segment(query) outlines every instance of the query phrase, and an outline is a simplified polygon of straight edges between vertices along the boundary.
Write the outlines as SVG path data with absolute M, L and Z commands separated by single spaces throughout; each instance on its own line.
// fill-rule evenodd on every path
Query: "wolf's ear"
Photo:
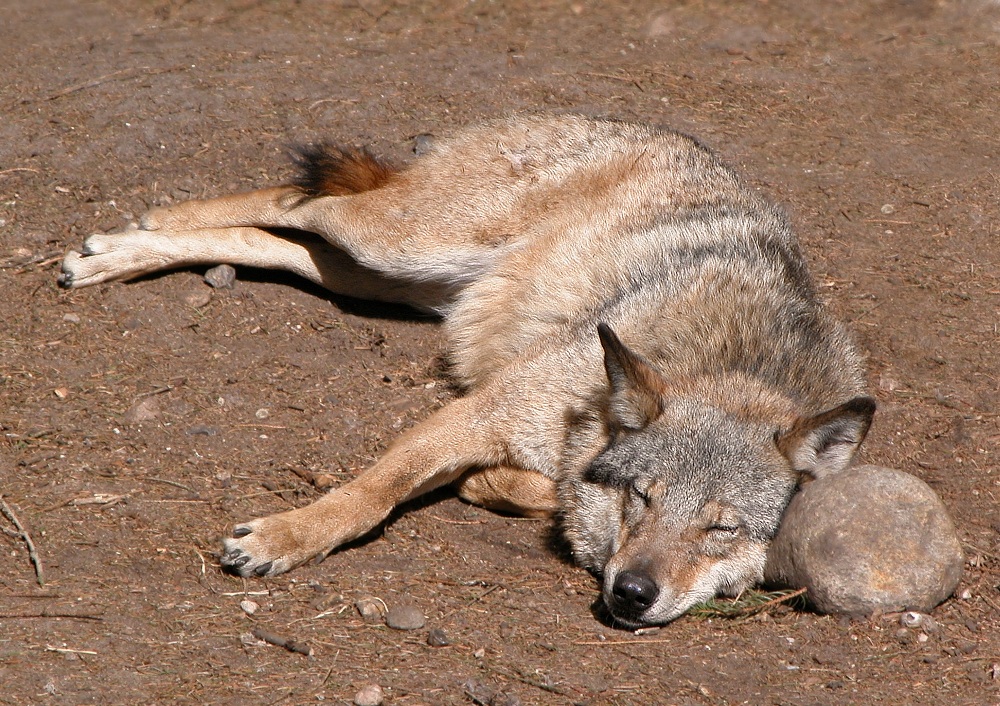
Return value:
M 804 418 L 795 423 L 790 430 L 777 434 L 775 439 L 779 450 L 789 459 L 795 471 L 817 478 L 841 471 L 848 467 L 855 453 L 863 441 L 871 424 L 876 406 L 875 400 L 869 397 L 860 396 L 832 409 L 810 418 Z
M 656 419 L 663 412 L 663 396 L 667 388 L 667 382 L 648 362 L 625 346 L 609 326 L 601 322 L 598 326 L 598 332 L 604 351 L 604 365 L 610 385 L 609 420 L 613 426 L 633 430 L 640 430 Z

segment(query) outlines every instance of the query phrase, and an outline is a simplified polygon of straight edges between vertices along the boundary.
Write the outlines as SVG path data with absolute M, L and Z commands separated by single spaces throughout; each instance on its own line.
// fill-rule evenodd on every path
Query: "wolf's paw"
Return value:
M 130 224 L 125 231 L 118 233 L 92 235 L 86 239 L 80 252 L 70 250 L 64 257 L 58 281 L 60 286 L 68 288 L 79 288 L 139 274 L 147 268 L 143 256 L 143 244 L 141 240 L 141 233 L 134 224 Z
M 312 554 L 303 551 L 288 522 L 279 515 L 262 518 L 238 525 L 233 529 L 232 536 L 223 539 L 224 547 L 220 561 L 224 572 L 245 576 L 269 577 L 283 573 L 311 558 Z

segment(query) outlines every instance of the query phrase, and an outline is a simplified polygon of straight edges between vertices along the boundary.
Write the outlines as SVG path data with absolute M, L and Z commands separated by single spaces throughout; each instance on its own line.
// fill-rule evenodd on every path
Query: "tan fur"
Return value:
M 238 525 L 225 544 L 222 565 L 244 575 L 275 575 L 358 537 L 380 523 L 399 503 L 451 482 L 465 498 L 494 508 L 536 514 L 557 512 L 579 563 L 605 574 L 605 602 L 624 625 L 666 622 L 690 607 L 692 598 L 741 588 L 759 578 L 763 553 L 800 474 L 821 475 L 845 467 L 865 435 L 873 408 L 863 393 L 860 359 L 844 330 L 818 302 L 786 219 L 708 151 L 683 135 L 639 125 L 566 116 L 532 116 L 466 129 L 397 173 L 381 166 L 365 152 L 304 152 L 306 176 L 296 185 L 155 209 L 123 233 L 94 235 L 64 259 L 62 284 L 74 287 L 137 276 L 163 268 L 220 262 L 287 269 L 342 294 L 411 305 L 443 316 L 457 380 L 467 393 L 402 436 L 371 469 L 311 505 Z

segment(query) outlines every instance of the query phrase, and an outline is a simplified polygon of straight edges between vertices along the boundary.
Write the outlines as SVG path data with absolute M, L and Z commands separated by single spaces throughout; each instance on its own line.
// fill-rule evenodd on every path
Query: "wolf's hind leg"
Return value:
M 540 473 L 507 466 L 494 467 L 470 470 L 453 484 L 460 497 L 468 502 L 496 511 L 510 513 L 528 517 L 550 517 L 558 511 L 559 506 L 555 482 Z
M 107 281 L 128 279 L 172 268 L 223 263 L 289 271 L 301 276 L 338 294 L 376 301 L 405 304 L 427 311 L 441 311 L 453 295 L 446 286 L 432 282 L 406 282 L 387 278 L 360 265 L 350 257 L 319 238 L 303 233 L 300 237 L 282 236 L 254 227 L 205 228 L 194 230 L 143 230 L 133 226 L 121 233 L 91 235 L 85 242 L 81 252 L 70 251 L 64 258 L 59 282 L 64 287 L 79 288 Z

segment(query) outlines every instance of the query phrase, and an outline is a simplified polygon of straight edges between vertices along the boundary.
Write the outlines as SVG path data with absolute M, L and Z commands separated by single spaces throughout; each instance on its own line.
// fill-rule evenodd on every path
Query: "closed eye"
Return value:
M 708 527 L 709 531 L 727 534 L 734 534 L 738 532 L 740 528 L 739 524 L 723 523 L 714 523 Z
M 635 484 L 629 486 L 631 494 L 643 502 L 647 507 L 650 503 L 650 497 L 646 489 L 642 488 Z

